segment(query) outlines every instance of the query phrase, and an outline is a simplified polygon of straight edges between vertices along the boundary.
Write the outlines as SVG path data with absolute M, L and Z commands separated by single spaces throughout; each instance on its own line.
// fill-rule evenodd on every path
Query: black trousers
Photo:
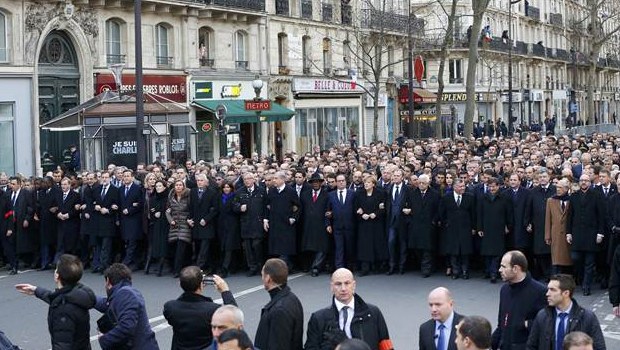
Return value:
M 196 246 L 198 249 L 198 254 L 196 259 L 196 263 L 200 268 L 204 270 L 206 268 L 211 240 L 212 239 L 203 239 L 201 240 L 195 240 L 194 242 Z
M 97 237 L 96 242 L 97 242 L 93 259 L 93 267 L 97 267 L 101 269 L 105 269 L 111 265 L 112 257 L 113 237 Z
M 245 254 L 248 267 L 252 271 L 259 271 L 263 262 L 263 238 L 253 238 L 251 239 L 243 239 L 243 247 Z
M 187 260 L 188 255 L 191 250 L 192 244 L 181 240 L 176 240 L 178 241 L 171 243 L 175 250 L 169 249 L 175 252 L 174 259 L 174 264 L 173 271 L 176 273 L 180 273 L 181 269 L 187 265 Z
M 395 228 L 388 228 L 388 241 L 389 263 L 391 268 L 395 268 L 397 266 L 402 269 L 403 269 L 406 263 L 407 257 L 407 239 L 406 234 Z

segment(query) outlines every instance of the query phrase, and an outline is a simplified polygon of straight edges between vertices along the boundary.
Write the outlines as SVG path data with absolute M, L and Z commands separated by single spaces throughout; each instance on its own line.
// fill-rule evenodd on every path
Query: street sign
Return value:
M 226 117 L 227 112 L 227 108 L 225 105 L 221 104 L 219 104 L 216 108 L 215 110 L 216 114 L 215 112 L 216 117 L 220 120 L 224 120 Z
M 212 123 L 204 123 L 201 128 L 203 132 L 209 132 L 211 131 L 213 127 Z
M 195 95 L 194 98 L 197 99 L 209 99 L 213 98 L 213 86 L 212 82 L 195 82 L 194 85 L 194 91 Z
M 245 110 L 250 111 L 262 111 L 271 110 L 271 101 L 269 100 L 244 100 Z
M 414 64 L 414 72 L 416 80 L 420 83 L 422 82 L 422 77 L 423 79 L 425 69 L 423 57 L 421 55 L 417 55 L 415 59 Z

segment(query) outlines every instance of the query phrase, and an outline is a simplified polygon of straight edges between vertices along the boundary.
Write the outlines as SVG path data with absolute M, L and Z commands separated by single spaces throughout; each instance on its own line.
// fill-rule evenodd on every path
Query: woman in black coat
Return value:
M 364 190 L 357 193 L 354 199 L 354 208 L 358 217 L 357 245 L 358 259 L 362 265 L 361 277 L 367 275 L 372 264 L 385 263 L 388 258 L 387 240 L 384 225 L 384 215 L 385 211 L 384 202 L 384 192 L 375 188 L 377 180 L 374 176 L 370 176 L 364 182 Z M 374 269 L 378 269 L 377 264 Z
M 165 258 L 166 258 L 168 249 L 168 244 L 169 224 L 166 218 L 165 212 L 167 208 L 168 194 L 168 190 L 165 182 L 160 180 L 156 182 L 154 195 L 150 198 L 149 207 L 149 228 L 151 236 L 151 247 L 150 258 L 157 262 L 158 269 L 156 275 L 161 276 Z
M 234 184 L 230 182 L 225 182 L 221 187 L 221 194 L 219 214 L 217 220 L 217 233 L 223 258 L 221 267 L 220 276 L 224 277 L 228 276 L 232 259 L 232 255 L 235 250 L 239 250 L 241 246 L 239 215 L 233 211 L 234 205 L 233 200 L 235 193 Z
M 151 201 L 155 194 L 156 176 L 152 173 L 147 173 L 144 179 L 144 185 L 142 189 L 144 199 L 143 222 L 142 226 L 145 231 L 145 234 L 147 238 L 147 255 L 145 269 L 145 274 L 149 274 L 151 266 L 152 258 L 151 254 L 152 248 L 152 227 L 149 220 L 150 216 Z

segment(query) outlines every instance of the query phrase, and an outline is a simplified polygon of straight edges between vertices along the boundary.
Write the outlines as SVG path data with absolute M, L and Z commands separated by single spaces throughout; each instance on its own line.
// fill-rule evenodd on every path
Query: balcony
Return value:
M 537 21 L 540 21 L 540 9 L 537 7 L 535 7 L 530 5 L 525 7 L 525 15 L 530 18 Z
M 450 77 L 449 82 L 451 84 L 462 84 L 463 82 L 464 81 L 462 77 L 454 78 L 455 77 Z
M 341 23 L 345 25 L 352 25 L 352 9 L 351 5 L 345 5 L 343 4 L 341 8 Z
M 173 62 L 173 57 L 159 56 L 156 57 L 157 66 L 160 67 L 168 67 L 172 66 Z
M 407 32 L 409 18 L 405 15 L 402 15 L 391 12 L 385 12 L 373 9 L 362 10 L 362 27 L 375 30 L 384 31 Z M 414 35 L 423 36 L 425 27 L 425 20 L 418 18 L 411 18 L 411 30 Z
M 200 58 L 199 60 L 201 68 L 202 67 L 214 68 L 214 59 L 206 58 Z
M 563 27 L 563 19 L 562 14 L 558 13 L 550 13 L 549 16 L 549 24 L 560 27 Z
M 227 7 L 232 7 L 247 10 L 260 11 L 265 12 L 265 0 L 200 0 L 197 2 L 202 2 L 208 5 L 215 5 Z
M 331 4 L 324 4 L 326 3 L 322 4 L 322 21 L 325 22 L 332 22 L 333 18 L 333 9 Z
M 276 15 L 286 16 L 290 16 L 289 7 L 289 0 L 276 0 L 275 4 L 276 6 Z
M 306 19 L 312 19 L 313 15 L 312 0 L 302 0 L 301 5 L 301 18 Z
M 125 63 L 126 55 L 121 55 L 107 54 L 106 57 L 106 61 L 108 65 L 113 64 L 120 64 Z
M 248 61 L 235 61 L 235 68 L 238 70 L 248 70 Z
M 557 58 L 564 61 L 569 62 L 571 61 L 570 53 L 566 50 L 562 49 L 557 49 L 556 52 Z
M 539 44 L 532 44 L 533 48 L 532 47 L 532 52 L 534 56 L 542 57 L 546 57 L 546 50 L 544 46 Z

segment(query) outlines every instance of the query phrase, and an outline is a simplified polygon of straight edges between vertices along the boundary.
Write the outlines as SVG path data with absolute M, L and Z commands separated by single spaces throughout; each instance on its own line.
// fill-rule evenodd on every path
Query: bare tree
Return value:
M 476 107 L 475 94 L 476 76 L 476 72 L 478 57 L 478 43 L 482 26 L 482 22 L 484 14 L 489 4 L 490 0 L 471 0 L 473 13 L 473 21 L 471 33 L 471 37 L 469 39 L 469 47 L 468 62 L 466 82 L 466 91 L 467 97 L 464 124 L 464 136 L 470 136 L 473 132 L 473 127 L 474 115 Z

